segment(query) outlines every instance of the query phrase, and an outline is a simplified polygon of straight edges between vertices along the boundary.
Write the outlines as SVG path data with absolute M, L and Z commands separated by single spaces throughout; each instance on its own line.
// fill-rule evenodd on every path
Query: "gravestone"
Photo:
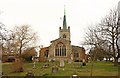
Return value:
M 72 61 L 73 59 L 73 54 L 71 52 L 70 57 Z
M 72 60 L 70 58 L 68 61 L 68 64 L 71 64 L 72 62 Z
M 86 66 L 85 59 L 83 59 L 83 66 Z
M 36 68 L 36 62 L 33 63 L 33 68 Z
M 64 60 L 60 60 L 60 67 L 64 67 Z
M 86 63 L 84 61 L 82 66 L 86 66 Z
M 58 72 L 58 67 L 52 67 L 52 73 L 54 73 Z
M 70 59 L 68 60 L 68 64 L 71 64 L 73 59 L 73 54 L 71 53 L 70 55 Z
M 120 58 L 118 58 L 118 64 L 120 64 Z
M 46 64 L 42 67 L 45 68 L 47 68 L 51 65 L 47 64 Z
M 48 59 L 49 62 L 51 62 L 51 59 Z
M 29 71 L 28 72 L 24 78 L 35 78 L 33 72 L 31 70 Z
M 82 68 L 83 64 L 82 65 L 82 61 L 80 61 L 80 68 Z

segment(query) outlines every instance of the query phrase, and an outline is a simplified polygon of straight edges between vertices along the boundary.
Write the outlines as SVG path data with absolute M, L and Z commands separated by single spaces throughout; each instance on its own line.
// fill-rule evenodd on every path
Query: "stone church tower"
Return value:
M 67 23 L 66 18 L 65 9 L 64 9 L 63 24 L 63 26 L 61 27 L 59 27 L 59 38 L 56 39 L 51 41 L 51 42 L 50 46 L 42 48 L 40 51 L 40 61 L 53 61 L 51 60 L 58 61 L 62 60 L 67 61 L 71 60 L 74 61 L 79 61 L 85 59 L 85 49 L 82 47 L 77 46 L 73 45 L 71 45 L 71 41 L 70 36 L 71 38 L 70 31 L 70 27 L 67 27 Z
M 70 27 L 67 28 L 66 16 L 65 11 L 64 9 L 64 13 L 63 24 L 63 28 L 62 30 L 60 26 L 59 31 L 59 37 L 62 38 L 66 39 L 67 40 L 71 41 L 70 38 Z
M 63 59 L 66 60 L 70 59 L 70 55 L 72 52 L 71 42 L 70 37 L 70 27 L 67 28 L 67 24 L 66 20 L 65 9 L 64 11 L 63 24 L 62 29 L 60 26 L 59 29 L 59 38 L 51 41 L 51 45 L 49 47 L 49 57 L 47 58 L 54 60 L 59 60 Z

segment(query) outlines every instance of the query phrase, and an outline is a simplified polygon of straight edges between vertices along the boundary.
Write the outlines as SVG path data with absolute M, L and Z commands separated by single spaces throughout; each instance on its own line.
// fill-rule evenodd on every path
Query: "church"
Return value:
M 85 50 L 83 47 L 75 46 L 76 45 L 71 45 L 71 41 L 70 37 L 71 37 L 70 31 L 70 27 L 67 26 L 67 24 L 65 10 L 64 10 L 63 25 L 62 27 L 59 27 L 59 38 L 51 41 L 51 42 L 50 46 L 41 48 L 39 54 L 39 61 L 58 61 L 62 60 L 67 61 L 71 60 L 74 61 L 81 61 L 85 60 L 86 57 Z

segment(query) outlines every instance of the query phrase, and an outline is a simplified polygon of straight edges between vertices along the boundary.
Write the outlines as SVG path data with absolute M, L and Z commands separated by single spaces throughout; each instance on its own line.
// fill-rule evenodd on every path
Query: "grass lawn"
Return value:
M 59 62 L 52 62 L 48 63 L 51 65 L 49 67 L 45 68 L 42 67 L 47 63 L 43 62 L 38 62 L 36 63 L 36 67 L 37 68 L 33 69 L 33 63 L 24 63 L 24 72 L 18 73 L 11 73 L 11 71 L 12 63 L 2 63 L 2 70 L 5 75 L 10 76 L 25 76 L 28 71 L 31 70 L 32 70 L 35 76 L 41 76 L 45 75 L 50 76 L 72 76 L 73 74 L 77 74 L 79 76 L 90 76 L 91 67 L 91 63 L 87 63 L 87 65 L 82 67 L 81 69 L 80 64 L 79 62 L 75 62 L 71 64 L 65 63 L 65 67 L 59 67 Z M 118 67 L 116 66 L 112 66 L 114 65 L 110 62 L 95 62 L 93 68 L 93 76 L 117 76 L 118 74 Z M 52 67 L 54 66 L 57 65 L 59 69 L 59 71 L 55 73 L 52 73 Z

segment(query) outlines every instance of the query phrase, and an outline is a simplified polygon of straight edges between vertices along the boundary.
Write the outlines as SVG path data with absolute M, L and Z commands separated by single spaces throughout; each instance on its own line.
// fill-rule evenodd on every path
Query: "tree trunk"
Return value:
M 118 61 L 117 57 L 114 57 L 114 66 L 117 66 L 118 65 Z
M 115 38 L 114 40 L 114 35 L 113 33 L 112 40 L 112 47 L 114 60 L 114 66 L 118 65 L 117 64 L 117 60 L 115 52 L 115 40 L 114 42 Z
M 118 60 L 120 56 L 120 50 L 118 44 L 118 37 L 116 40 L 116 46 L 118 55 L 117 56 L 115 60 L 116 62 L 116 64 L 118 64 Z
M 20 46 L 19 51 L 21 57 L 22 49 L 22 41 L 20 41 Z

